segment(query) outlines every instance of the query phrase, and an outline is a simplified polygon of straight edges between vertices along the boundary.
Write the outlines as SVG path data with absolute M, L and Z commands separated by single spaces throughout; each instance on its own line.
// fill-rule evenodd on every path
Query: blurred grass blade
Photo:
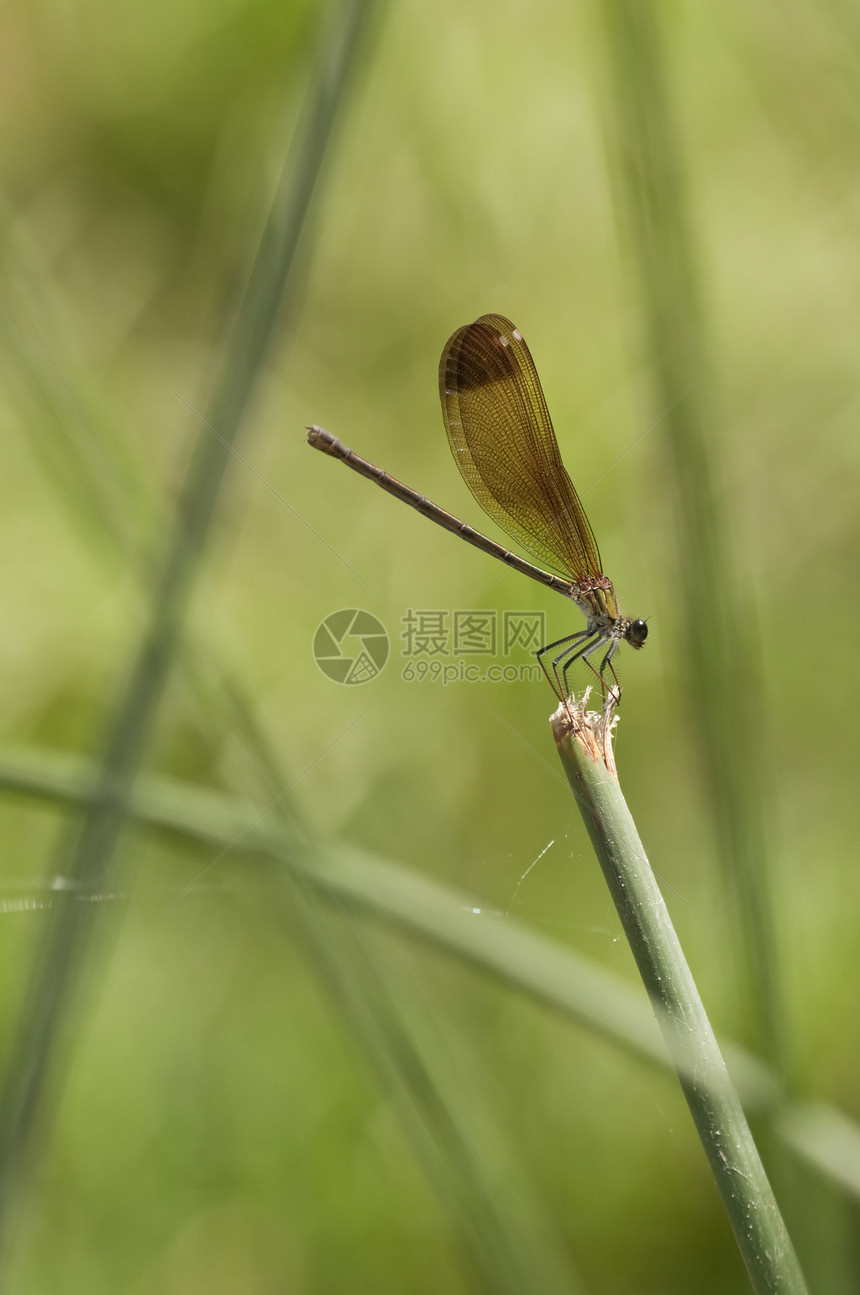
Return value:
M 107 409 L 75 350 L 66 306 L 38 253 L 5 210 L 0 218 L 3 245 L 0 266 L 0 353 L 6 397 L 16 399 L 19 420 L 47 478 L 64 505 L 73 511 L 76 525 L 104 548 L 118 548 L 120 557 L 142 567 L 151 577 L 154 552 L 141 549 L 141 537 L 155 537 L 162 533 L 155 519 L 161 519 L 152 488 L 148 489 L 120 431 L 124 420 Z
M 281 918 L 316 974 L 400 1119 L 401 1126 L 448 1216 L 450 1226 L 486 1290 L 508 1295 L 533 1287 L 551 1295 L 573 1295 L 580 1287 L 560 1235 L 508 1140 L 472 1092 L 467 1067 L 456 1066 L 444 1034 L 425 1007 L 399 958 L 388 959 L 379 930 L 360 920 L 353 897 L 344 887 L 338 893 L 319 883 L 327 864 L 316 843 L 297 830 L 283 798 L 284 775 L 261 730 L 248 721 L 243 729 L 247 747 L 264 779 L 275 827 L 256 812 L 226 840 L 227 847 L 244 838 L 249 821 L 275 846 L 271 856 L 284 865 L 284 846 L 299 866 L 278 866 L 273 893 L 281 898 Z
M 476 898 L 419 874 L 402 863 L 390 863 L 354 849 L 325 849 L 297 835 L 289 824 L 274 830 L 257 805 L 161 776 L 143 773 L 136 783 L 129 812 L 138 824 L 207 846 L 216 855 L 223 851 L 269 859 L 336 908 L 377 917 L 541 1002 L 645 1063 L 666 1070 L 672 1065 L 646 1002 L 619 976 L 515 922 L 475 916 Z M 785 1102 L 778 1076 L 755 1056 L 725 1038 L 720 1046 L 747 1112 L 770 1120 L 778 1137 L 793 1154 L 860 1201 L 860 1129 L 842 1112 L 818 1102 Z M 95 795 L 95 769 L 86 759 L 57 751 L 0 747 L 0 784 L 6 791 L 51 802 L 81 804 Z M 54 894 L 49 882 L 17 888 L 13 899 L 49 902 Z
M 624 0 L 599 0 L 604 19 L 611 89 L 607 114 L 611 120 L 609 151 L 619 226 L 629 246 L 640 293 L 643 335 L 655 383 L 657 407 L 668 410 L 660 420 L 676 508 L 685 642 L 680 650 L 700 747 L 720 859 L 727 870 L 735 920 L 731 928 L 742 933 L 741 965 L 747 969 L 740 999 L 752 1006 L 751 1032 L 776 1067 L 786 1069 L 785 1018 L 769 881 L 765 798 L 757 709 L 760 669 L 752 641 L 751 600 L 734 553 L 714 477 L 710 448 L 718 441 L 714 391 L 699 305 L 694 241 L 687 212 L 683 161 L 663 64 L 660 35 L 663 11 Z M 738 759 L 736 699 L 742 681 L 745 759 Z
M 586 713 L 584 704 L 560 708 L 552 723 L 559 754 L 677 1073 L 754 1290 L 762 1295 L 774 1291 L 803 1295 L 807 1289 L 796 1255 L 738 1097 L 634 823 L 619 786 L 612 751 L 608 710 L 599 716 Z
M 342 7 L 311 87 L 305 118 L 285 167 L 283 180 L 265 226 L 223 366 L 198 439 L 172 533 L 155 590 L 150 619 L 108 729 L 93 795 L 56 870 L 77 885 L 104 884 L 127 812 L 137 772 L 180 636 L 186 604 L 211 525 L 220 486 L 239 429 L 295 279 L 296 256 L 320 170 L 346 92 L 359 61 L 374 5 L 353 0 Z M 50 912 L 7 1063 L 0 1102 L 0 1238 L 6 1229 L 37 1128 L 46 1118 L 47 1081 L 68 1017 L 90 940 L 96 908 L 62 898 Z
M 487 1166 L 498 1162 L 504 1137 L 472 1108 L 464 1114 L 465 1083 L 444 1084 L 440 1074 L 441 1040 L 429 1024 L 418 1029 L 418 1003 L 403 1007 L 403 970 L 387 979 L 373 970 L 377 952 L 339 907 L 331 904 L 332 889 L 308 888 L 300 871 L 279 869 L 283 918 L 397 1110 L 405 1132 L 478 1272 L 489 1289 L 514 1292 L 537 1280 L 542 1290 L 568 1292 L 578 1288 L 564 1247 L 545 1209 L 538 1203 L 523 1166 L 508 1151 L 504 1166 L 488 1178 Z M 43 458 L 63 500 L 74 504 L 75 521 L 84 521 L 88 532 L 112 544 L 150 580 L 151 563 L 138 547 L 140 530 L 156 535 L 159 528 L 128 521 L 143 514 L 151 518 L 161 506 L 148 489 L 146 479 L 115 464 L 111 430 L 123 420 L 102 416 L 98 398 L 85 384 L 61 339 L 52 338 L 50 363 L 39 344 L 40 331 L 22 302 L 17 327 L 9 329 L 14 352 L 11 366 L 29 404 L 37 403 L 49 435 Z M 277 799 L 278 838 L 291 841 L 291 852 L 307 856 L 311 848 L 299 839 L 294 802 L 277 798 L 290 780 L 276 765 L 241 683 L 224 671 L 217 625 L 207 625 L 195 643 L 182 642 L 188 680 L 198 701 L 199 721 L 215 743 L 226 731 L 242 737 L 269 795 Z M 174 817 L 186 840 L 190 813 L 204 841 L 220 840 L 219 853 L 239 837 L 260 809 L 233 816 L 234 829 L 216 837 L 225 820 L 223 797 L 161 787 L 158 798 L 165 825 Z M 19 277 L 26 278 L 25 302 L 43 301 L 51 286 L 33 257 L 17 249 Z M 9 899 L 12 905 L 51 907 L 57 895 L 50 886 L 21 888 Z M 96 778 L 87 778 L 70 796 L 82 803 L 97 796 Z M 92 903 L 93 887 L 74 886 L 72 900 L 83 907 Z M 42 774 L 64 780 L 68 768 L 42 766 Z M 38 759 L 26 762 L 29 774 L 37 778 Z M 138 778 L 133 796 L 136 807 L 140 791 Z M 226 822 L 236 807 L 229 801 Z M 56 306 L 47 316 L 63 314 Z
M 474 1090 L 477 1057 L 454 1058 L 454 1045 L 431 1011 L 431 1002 L 419 993 L 402 955 L 386 949 L 379 933 L 339 905 L 304 907 L 295 874 L 279 868 L 275 893 L 283 896 L 282 915 L 294 933 L 298 914 L 304 938 L 316 926 L 311 955 L 331 998 L 362 1047 L 362 1053 L 393 1108 L 417 1158 L 448 1215 L 451 1226 L 484 1289 L 499 1295 L 517 1295 L 532 1288 L 550 1295 L 575 1295 L 581 1288 L 559 1232 L 512 1147 L 508 1132 L 497 1129 L 485 1102 Z
M 398 1114 L 409 1142 L 430 1180 L 471 1263 L 488 1289 L 513 1293 L 537 1282 L 544 1291 L 571 1292 L 579 1288 L 567 1252 L 549 1215 L 502 1134 L 474 1099 L 466 1107 L 467 1077 L 460 1073 L 455 1084 L 441 1072 L 444 1039 L 414 996 L 406 1006 L 403 969 L 387 978 L 374 969 L 382 953 L 366 937 L 367 930 L 329 902 L 336 889 L 305 886 L 302 871 L 279 869 L 276 893 L 283 899 L 282 916 Z M 63 502 L 74 504 L 74 520 L 139 568 L 148 586 L 152 560 L 139 549 L 139 533 L 158 535 L 159 527 L 129 520 L 156 516 L 160 507 L 145 478 L 114 462 L 112 429 L 123 420 L 103 414 L 98 396 L 87 387 L 62 338 L 52 337 L 49 362 L 39 341 L 43 328 L 31 318 L 35 300 L 50 318 L 65 314 L 52 299 L 51 284 L 32 249 L 15 247 L 18 276 L 23 282 L 16 326 L 7 329 L 11 365 L 26 405 L 40 409 L 36 426 L 48 429 L 42 458 Z M 193 630 L 181 643 L 187 681 L 198 704 L 198 721 L 214 743 L 227 731 L 243 740 L 268 796 L 275 798 L 280 842 L 287 840 L 295 857 L 307 857 L 313 850 L 298 834 L 295 801 L 277 798 L 291 780 L 275 762 L 242 684 L 224 666 L 225 645 L 217 623 Z M 249 807 L 246 815 L 217 795 L 164 786 L 156 779 L 162 825 L 174 820 L 187 841 L 190 820 L 207 843 L 218 841 L 218 853 L 228 847 L 261 811 Z M 67 784 L 71 800 L 84 803 L 96 794 L 94 778 L 80 784 L 67 764 L 41 763 L 46 789 L 54 777 Z M 20 886 L 8 898 L 9 910 L 52 907 L 57 891 L 48 886 Z M 24 789 L 30 776 L 39 781 L 40 760 L 25 757 Z M 74 886 L 73 901 L 84 907 L 92 902 L 93 889 Z M 132 810 L 139 815 L 140 785 L 152 783 L 144 775 L 136 783 Z M 17 785 L 10 768 L 7 789 Z

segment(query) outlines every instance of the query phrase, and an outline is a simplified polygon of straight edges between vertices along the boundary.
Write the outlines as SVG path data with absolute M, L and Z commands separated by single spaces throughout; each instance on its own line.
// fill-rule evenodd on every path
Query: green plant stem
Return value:
M 799 1264 L 750 1130 L 668 912 L 618 782 L 612 751 L 608 712 L 596 717 L 574 703 L 553 716 L 553 728 L 560 756 L 661 1029 L 719 1189 L 754 1290 L 799 1295 L 807 1289 Z

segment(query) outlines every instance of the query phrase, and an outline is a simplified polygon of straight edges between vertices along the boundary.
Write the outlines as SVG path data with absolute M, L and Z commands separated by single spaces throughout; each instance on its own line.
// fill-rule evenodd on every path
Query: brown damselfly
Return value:
M 457 330 L 445 346 L 439 366 L 439 386 L 443 416 L 453 457 L 467 485 L 482 508 L 512 538 L 558 574 L 539 568 L 493 541 L 347 448 L 342 442 L 318 425 L 308 428 L 309 444 L 339 459 L 433 521 L 516 570 L 573 600 L 586 617 L 586 629 L 542 647 L 536 655 L 556 695 L 563 703 L 569 692 L 568 673 L 575 660 L 583 660 L 605 685 L 604 674 L 608 668 L 615 685 L 610 696 L 616 700 L 621 693 L 612 660 L 622 640 L 639 650 L 649 633 L 646 621 L 621 616 L 611 581 L 603 573 L 597 543 L 580 500 L 565 469 L 532 357 L 520 331 L 504 316 L 488 314 Z M 606 649 L 597 670 L 589 659 L 601 649 Z

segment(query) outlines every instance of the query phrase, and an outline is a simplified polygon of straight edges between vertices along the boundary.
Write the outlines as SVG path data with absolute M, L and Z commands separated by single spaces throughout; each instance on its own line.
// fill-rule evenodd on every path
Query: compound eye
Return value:
M 644 643 L 648 635 L 648 625 L 643 619 L 636 619 L 630 624 L 628 632 L 629 640 L 634 647 L 641 647 Z

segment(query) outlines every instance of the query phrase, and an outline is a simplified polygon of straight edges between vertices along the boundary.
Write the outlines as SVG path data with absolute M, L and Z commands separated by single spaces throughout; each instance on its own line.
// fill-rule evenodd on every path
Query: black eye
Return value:
M 641 647 L 644 643 L 648 634 L 648 625 L 643 619 L 636 619 L 629 625 L 627 637 L 632 646 L 637 647 Z

